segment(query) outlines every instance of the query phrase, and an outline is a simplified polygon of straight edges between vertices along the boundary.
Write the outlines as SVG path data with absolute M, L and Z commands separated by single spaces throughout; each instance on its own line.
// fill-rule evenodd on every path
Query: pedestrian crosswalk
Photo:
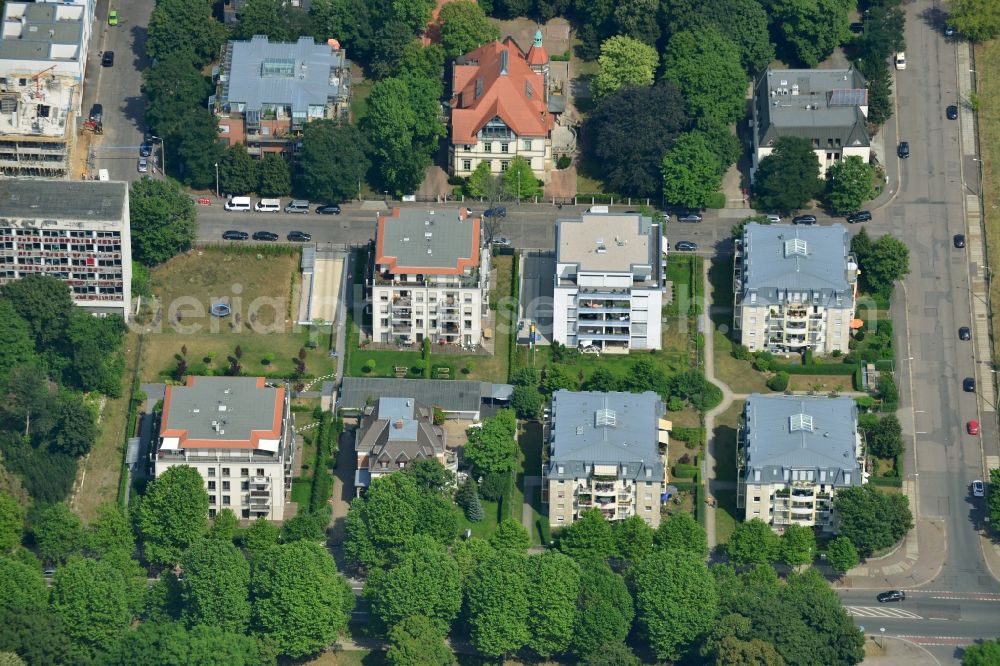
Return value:
M 885 606 L 872 607 L 848 606 L 844 609 L 851 615 L 857 617 L 885 618 L 908 619 L 924 619 L 920 615 L 903 609 Z

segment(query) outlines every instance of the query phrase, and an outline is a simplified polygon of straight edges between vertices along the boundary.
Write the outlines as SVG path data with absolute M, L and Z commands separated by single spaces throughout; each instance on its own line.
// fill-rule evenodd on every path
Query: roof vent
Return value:
M 577 426 L 576 429 L 576 434 L 579 435 L 583 435 L 583 427 L 581 426 Z
M 789 426 L 790 432 L 798 432 L 802 431 L 813 432 L 813 421 L 811 416 L 803 413 L 797 413 L 799 414 L 794 414 L 789 417 Z
M 807 256 L 807 244 L 805 240 L 800 238 L 795 238 L 784 241 L 784 253 L 785 257 L 798 256 Z
M 616 427 L 616 414 L 615 410 L 607 409 L 596 410 L 595 419 L 596 427 Z
M 219 412 L 223 412 L 227 411 L 227 406 L 224 404 L 219 404 L 218 406 L 218 410 Z

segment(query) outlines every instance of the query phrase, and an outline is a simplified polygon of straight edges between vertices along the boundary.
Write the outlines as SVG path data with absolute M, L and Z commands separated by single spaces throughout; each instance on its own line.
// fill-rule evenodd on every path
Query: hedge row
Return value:
M 328 412 L 323 412 L 317 429 L 316 442 L 316 455 L 314 463 L 313 482 L 310 497 L 309 508 L 310 512 L 315 512 L 326 506 L 332 494 L 334 481 L 330 470 L 335 465 L 336 449 L 336 436 L 340 429 L 340 421 L 334 422 L 332 414 Z
M 704 442 L 704 429 L 699 427 L 687 427 L 675 426 L 670 435 L 672 439 L 685 442 L 690 443 L 696 446 L 701 446 Z
M 832 375 L 830 376 L 843 375 L 845 376 L 854 374 L 860 366 L 853 364 L 816 364 L 810 365 L 773 363 L 770 369 L 775 372 L 783 371 L 793 375 Z
M 673 471 L 675 477 L 694 478 L 698 475 L 698 467 L 694 465 L 677 463 L 674 467 Z
M 869 481 L 876 486 L 900 488 L 902 485 L 902 478 L 896 477 L 872 476 Z
M 510 330 L 508 348 L 508 380 L 517 367 L 516 361 L 517 343 L 517 313 L 516 309 L 508 315 L 511 319 L 508 326 Z M 519 299 L 519 253 L 515 252 L 512 259 L 512 264 L 511 279 L 512 283 L 510 292 L 512 297 L 515 301 Z

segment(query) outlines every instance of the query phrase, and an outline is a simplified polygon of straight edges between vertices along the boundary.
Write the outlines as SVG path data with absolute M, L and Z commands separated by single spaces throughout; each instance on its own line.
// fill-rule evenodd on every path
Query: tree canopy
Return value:
M 678 137 L 663 159 L 661 170 L 663 177 L 663 199 L 669 204 L 698 209 L 705 208 L 721 185 L 723 171 L 715 153 L 704 135 L 699 132 L 688 132 Z
M 506 409 L 498 412 L 495 416 L 483 419 L 481 427 L 468 429 L 468 442 L 465 448 L 465 457 L 480 474 L 510 473 L 515 467 L 517 450 L 516 433 L 516 418 L 513 410 Z
M 480 5 L 473 0 L 457 2 L 451 2 L 444 5 L 439 12 L 439 19 L 441 44 L 447 57 L 455 57 L 469 52 L 480 46 L 500 38 L 499 29 L 488 18 Z
M 606 563 L 595 558 L 581 560 L 580 590 L 577 599 L 577 613 L 575 621 L 571 651 L 581 658 L 600 654 L 606 646 L 623 642 L 630 631 L 634 617 L 633 599 L 623 578 L 613 572 Z
M 914 526 L 906 495 L 882 492 L 870 484 L 865 486 L 845 488 L 839 491 L 834 501 L 834 508 L 840 520 L 840 534 L 848 538 L 854 545 L 861 556 L 867 557 L 876 551 L 890 547 L 905 535 Z
M 1000 663 L 1000 640 L 996 639 L 984 640 L 968 646 L 964 650 L 962 662 L 962 666 L 989 666 Z
M 828 171 L 826 201 L 832 213 L 846 215 L 860 210 L 864 203 L 874 198 L 876 194 L 874 183 L 875 170 L 873 166 L 866 163 L 859 156 L 850 156 L 833 164 Z
M 300 160 L 302 175 L 299 181 L 304 191 L 311 199 L 328 203 L 336 203 L 348 200 L 358 193 L 360 184 L 363 180 L 371 164 L 366 154 L 367 144 L 365 137 L 355 125 L 338 125 L 332 121 L 320 119 L 309 123 L 304 127 Z
M 651 86 L 660 60 L 654 48 L 640 41 L 624 35 L 616 35 L 603 42 L 601 46 L 601 53 L 598 59 L 599 70 L 596 76 L 592 79 L 590 87 L 592 96 L 598 100 L 606 97 L 625 87 L 636 86 Z
M 194 204 L 191 198 L 181 191 L 178 185 L 171 180 L 143 178 L 131 184 L 129 193 L 131 234 L 133 255 L 136 260 L 150 266 L 162 263 L 180 252 L 189 249 L 195 238 L 197 228 Z
M 948 20 L 960 34 L 973 41 L 980 42 L 986 41 L 1000 35 L 1000 6 L 990 0 L 953 0 L 949 4 L 949 11 Z
M 778 560 L 781 549 L 779 538 L 764 521 L 755 518 L 738 525 L 726 545 L 727 554 L 735 562 L 741 564 L 772 564 Z
M 30 566 L 7 555 L 1 555 L 0 560 L 0 608 L 18 610 L 42 610 L 46 608 L 49 597 L 49 590 L 39 568 Z
M 795 566 L 813 563 L 816 551 L 816 540 L 813 528 L 792 523 L 787 526 L 780 539 L 781 560 L 787 565 Z
M 149 21 L 146 53 L 151 60 L 156 61 L 180 54 L 188 58 L 193 66 L 200 67 L 219 55 L 219 50 L 226 36 L 226 28 L 213 17 L 211 6 L 199 0 L 160 0 L 156 4 Z
M 769 0 L 769 10 L 773 32 L 780 36 L 778 56 L 787 62 L 793 62 L 811 69 L 828 57 L 838 45 L 845 41 L 848 26 L 847 3 L 842 0 L 815 0 L 808 2 L 797 0 Z
M 39 554 L 46 562 L 63 563 L 72 555 L 79 554 L 85 544 L 85 539 L 81 520 L 66 504 L 60 503 L 47 506 L 36 512 L 32 520 L 32 529 Z
M 74 558 L 65 566 L 57 569 L 53 578 L 52 599 L 52 609 L 62 620 L 67 632 L 72 638 L 96 651 L 110 645 L 118 634 L 127 627 L 132 617 L 131 608 L 135 601 L 129 597 L 129 586 L 123 573 L 108 562 Z
M 105 658 L 108 666 L 207 666 L 211 664 L 225 664 L 229 666 L 273 666 L 274 661 L 253 637 L 235 633 L 230 633 L 219 627 L 208 625 L 198 625 L 188 629 L 178 622 L 141 622 L 134 630 L 124 632 Z
M 675 83 L 687 101 L 692 117 L 703 118 L 727 125 L 742 117 L 745 113 L 747 80 L 740 63 L 740 54 L 734 43 L 713 27 L 704 26 L 696 31 L 682 31 L 671 36 L 663 55 L 663 78 Z
M 528 591 L 527 556 L 514 550 L 505 549 L 493 553 L 480 562 L 471 576 L 466 587 L 466 602 L 470 639 L 476 650 L 485 655 L 499 656 L 518 650 L 529 641 L 527 615 L 529 607 Z
M 858 553 L 851 540 L 846 537 L 839 536 L 828 543 L 826 555 L 828 562 L 836 574 L 841 575 L 859 564 L 860 560 Z
M 819 177 L 819 161 L 809 141 L 798 137 L 781 137 L 775 141 L 772 153 L 760 160 L 751 191 L 755 208 L 786 214 L 802 209 L 820 194 L 823 184 Z
M 690 513 L 681 511 L 673 514 L 661 522 L 654 535 L 654 543 L 657 549 L 677 549 L 688 550 L 704 557 L 708 556 L 707 534 L 704 527 L 699 524 Z
M 142 543 L 145 556 L 149 561 L 164 565 L 180 563 L 183 551 L 200 539 L 206 533 L 209 501 L 202 477 L 198 471 L 189 466 L 178 465 L 171 467 L 150 483 L 135 512 L 135 519 Z
M 181 563 L 184 573 L 181 583 L 182 615 L 190 628 L 199 625 L 215 626 L 232 633 L 244 633 L 248 628 L 252 609 L 249 600 L 250 566 L 243 554 L 230 542 L 206 538 L 195 543 L 183 554 Z
M 389 629 L 389 645 L 386 655 L 386 660 L 390 666 L 423 666 L 429 664 L 444 666 L 457 666 L 457 660 L 437 626 L 423 615 L 411 615 Z
M 23 531 L 25 511 L 21 504 L 12 496 L 4 492 L 0 492 L 0 554 L 8 553 L 20 545 Z
M 577 613 L 577 603 L 580 592 L 581 576 L 580 568 L 571 557 L 555 551 L 547 551 L 530 558 L 528 590 L 528 613 L 527 617 L 528 639 L 527 644 L 534 652 L 543 657 L 566 652 L 575 640 L 574 630 Z
M 604 561 L 618 553 L 611 527 L 598 508 L 583 510 L 577 519 L 569 525 L 560 529 L 556 535 L 557 548 L 562 552 L 578 560 L 593 557 Z
M 890 235 L 886 235 L 871 243 L 866 231 L 863 228 L 860 233 L 852 239 L 851 247 L 858 261 L 861 271 L 861 280 L 866 290 L 885 297 L 890 296 L 896 282 L 909 274 L 909 250 L 904 242 Z

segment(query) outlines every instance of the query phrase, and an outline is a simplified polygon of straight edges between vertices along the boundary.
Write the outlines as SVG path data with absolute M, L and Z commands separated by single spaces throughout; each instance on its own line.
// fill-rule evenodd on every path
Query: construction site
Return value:
M 0 175 L 62 178 L 70 175 L 70 159 L 75 147 L 78 120 L 76 110 L 79 106 L 80 84 L 72 77 L 51 72 L 54 67 L 37 73 L 10 73 L 0 79 Z M 100 128 L 86 120 L 81 125 L 81 130 L 95 131 Z

